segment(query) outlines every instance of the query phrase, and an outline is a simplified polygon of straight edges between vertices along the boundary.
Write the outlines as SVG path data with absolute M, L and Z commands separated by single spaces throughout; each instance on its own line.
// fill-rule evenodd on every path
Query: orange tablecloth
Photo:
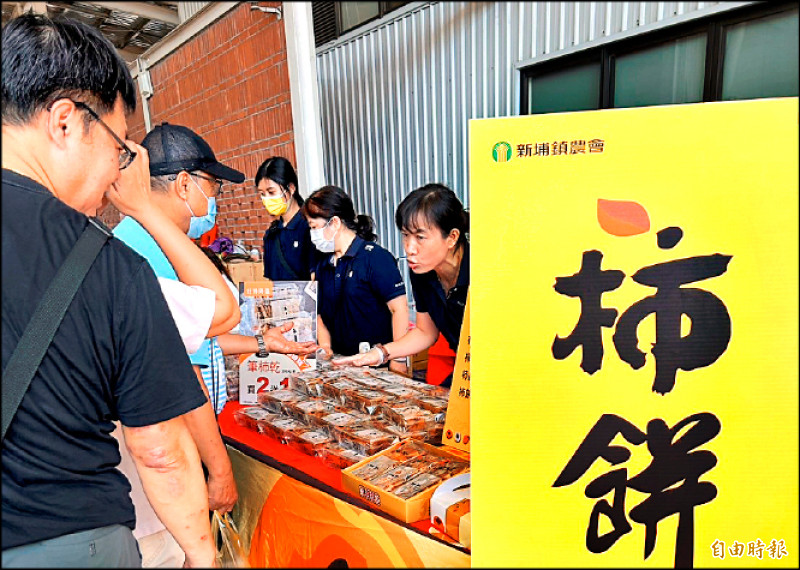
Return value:
M 341 471 L 327 466 L 319 459 L 305 454 L 270 437 L 239 425 L 234 421 L 233 412 L 244 407 L 237 402 L 229 402 L 218 417 L 225 444 L 269 468 L 266 474 L 257 484 L 269 487 L 260 513 L 251 517 L 244 529 L 240 527 L 245 543 L 250 546 L 250 561 L 253 566 L 313 566 L 330 562 L 324 555 L 328 551 L 337 550 L 351 566 L 469 566 L 468 551 L 444 535 L 430 533 L 431 524 L 426 520 L 408 524 L 380 511 L 370 504 L 345 492 L 342 484 Z M 251 482 L 237 480 L 241 498 L 247 493 L 244 487 Z M 376 540 L 375 535 L 384 535 L 383 540 Z M 315 533 L 322 544 L 315 544 Z M 234 470 L 243 462 L 239 458 Z M 262 499 L 260 495 L 255 500 L 258 504 Z

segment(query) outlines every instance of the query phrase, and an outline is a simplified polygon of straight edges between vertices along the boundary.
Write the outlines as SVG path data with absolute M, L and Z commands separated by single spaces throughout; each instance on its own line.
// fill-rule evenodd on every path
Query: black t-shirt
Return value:
M 206 402 L 153 271 L 144 259 L 114 237 L 101 250 L 71 304 L 9 428 L 2 447 L 2 545 L 4 549 L 112 524 L 135 525 L 128 480 L 116 468 L 120 461 L 117 440 L 111 436 L 117 418 L 125 426 L 138 427 L 162 422 L 187 412 Z M 46 188 L 28 178 L 4 169 L 2 173 L 2 365 L 4 370 L 41 297 L 88 222 L 87 217 L 59 201 Z
M 446 295 L 434 271 L 419 275 L 411 272 L 410 279 L 416 305 L 416 311 L 428 313 L 430 317 L 453 351 L 457 352 L 469 284 L 470 259 L 469 252 L 469 244 L 465 242 L 463 255 L 456 283 Z
M 334 267 L 331 254 L 316 267 L 316 279 L 319 283 L 318 312 L 331 336 L 333 352 L 345 355 L 357 354 L 360 341 L 365 341 L 371 344 L 386 343 L 393 341 L 392 314 L 387 305 L 390 300 L 405 294 L 405 286 L 396 261 L 391 253 L 374 242 L 367 242 L 357 235 L 347 250 Z
M 282 218 L 278 218 L 266 231 L 263 238 L 264 258 L 264 277 L 276 281 L 309 280 L 314 267 L 321 260 L 321 255 L 311 241 L 310 236 L 310 231 L 306 218 L 298 212 L 293 217 L 285 227 Z M 288 269 L 283 263 L 277 250 L 279 243 Z

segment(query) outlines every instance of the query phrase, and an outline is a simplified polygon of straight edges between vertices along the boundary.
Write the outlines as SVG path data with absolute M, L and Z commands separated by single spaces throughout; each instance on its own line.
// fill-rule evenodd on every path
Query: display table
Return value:
M 230 455 L 240 498 L 233 513 L 252 567 L 327 567 L 333 563 L 340 567 L 470 567 L 470 552 L 445 535 L 432 530 L 428 520 L 407 524 L 378 510 L 370 504 L 345 492 L 341 482 L 341 471 L 327 466 L 318 459 L 307 455 L 274 439 L 238 425 L 233 418 L 233 411 L 244 407 L 237 402 L 229 402 L 217 418 Z

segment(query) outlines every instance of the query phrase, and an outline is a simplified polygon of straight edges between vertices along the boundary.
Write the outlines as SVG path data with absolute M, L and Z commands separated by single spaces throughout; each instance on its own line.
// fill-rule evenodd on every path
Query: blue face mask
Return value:
M 191 179 L 197 188 L 207 199 L 207 214 L 201 217 L 196 217 L 193 212 L 187 201 L 184 202 L 192 215 L 187 236 L 192 239 L 198 239 L 205 233 L 214 227 L 217 212 L 216 201 L 215 197 L 207 197 L 202 191 L 193 178 Z

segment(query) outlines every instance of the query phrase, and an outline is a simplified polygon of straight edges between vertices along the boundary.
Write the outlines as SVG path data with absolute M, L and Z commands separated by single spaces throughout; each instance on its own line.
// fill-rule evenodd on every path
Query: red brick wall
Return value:
M 248 250 L 254 246 L 261 250 L 261 239 L 266 228 L 268 215 L 256 194 L 253 179 L 259 165 L 269 156 L 282 155 L 296 165 L 284 26 L 274 15 L 250 10 L 250 3 L 242 3 L 150 69 L 154 94 L 148 101 L 152 127 L 164 121 L 187 126 L 202 136 L 213 148 L 218 160 L 243 172 L 246 178 L 243 184 L 226 183 L 218 200 L 218 220 L 220 235 L 244 240 Z M 129 121 L 129 137 L 139 143 L 146 135 L 141 108 Z M 118 222 L 119 214 L 110 207 L 103 219 L 112 226 Z M 265 3 L 261 5 L 280 6 L 279 2 Z

